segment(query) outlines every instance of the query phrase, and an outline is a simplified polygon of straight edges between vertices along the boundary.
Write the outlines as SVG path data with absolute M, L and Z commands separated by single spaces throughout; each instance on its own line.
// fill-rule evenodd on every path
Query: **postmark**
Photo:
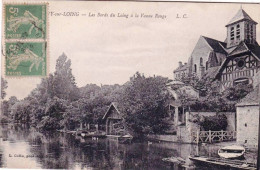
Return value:
M 46 50 L 47 42 L 24 42 L 18 41 L 20 42 L 6 42 L 5 49 L 6 54 L 5 59 L 5 68 L 6 76 L 46 76 L 47 74 L 47 66 L 46 62 L 47 62 Z
M 47 35 L 46 30 L 46 20 L 47 8 L 46 4 L 5 4 L 5 37 L 7 40 L 10 39 L 45 39 Z

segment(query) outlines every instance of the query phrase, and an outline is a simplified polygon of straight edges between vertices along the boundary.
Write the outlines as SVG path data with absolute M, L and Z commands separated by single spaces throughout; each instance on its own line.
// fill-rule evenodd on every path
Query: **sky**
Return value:
M 173 79 L 173 70 L 178 68 L 178 61 L 187 62 L 198 40 L 201 35 L 219 40 L 224 41 L 226 37 L 226 25 L 237 12 L 240 8 L 242 4 L 218 3 L 189 3 L 167 2 L 109 2 L 105 1 L 101 2 L 58 2 L 54 1 L 49 3 L 49 73 L 53 73 L 55 70 L 56 59 L 64 52 L 72 63 L 72 72 L 76 79 L 76 82 L 79 87 L 92 83 L 99 85 L 103 84 L 123 84 L 137 71 L 143 73 L 147 76 L 159 75 Z M 8 82 L 8 86 L 6 99 L 13 95 L 21 99 L 27 96 L 40 82 L 40 78 L 11 78 L 5 77 Z M 260 20 L 260 14 L 259 5 L 255 4 L 243 4 L 242 7 L 258 24 Z M 88 17 L 89 13 L 96 14 L 100 13 L 109 15 L 113 13 L 117 15 L 129 14 L 128 18 L 122 17 Z M 60 16 L 50 15 L 50 13 L 77 12 L 88 16 Z M 167 18 L 142 18 L 140 14 L 151 15 L 163 15 Z M 259 43 L 260 33 L 260 29 L 257 24 L 257 40 Z M 177 15 L 182 16 L 185 14 L 187 18 L 177 18 Z M 138 18 L 130 17 L 131 14 L 140 16 Z

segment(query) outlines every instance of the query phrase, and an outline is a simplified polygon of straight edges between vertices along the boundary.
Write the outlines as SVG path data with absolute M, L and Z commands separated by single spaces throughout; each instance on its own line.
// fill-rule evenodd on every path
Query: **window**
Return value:
M 250 43 L 253 43 L 253 25 L 250 25 Z
M 200 61 L 200 66 L 203 66 L 203 58 L 201 56 Z
M 233 40 L 234 40 L 234 27 L 231 27 L 231 34 L 230 32 L 231 36 L 230 39 Z
M 237 62 L 237 67 L 238 69 L 242 69 L 245 65 L 245 60 L 243 59 L 239 59 Z
M 206 63 L 206 70 L 208 70 L 208 60 Z
M 197 67 L 195 63 L 194 65 L 194 71 L 196 74 L 197 71 Z
M 249 26 L 249 24 L 246 24 L 246 31 L 247 39 L 249 42 L 250 37 Z
M 247 42 L 252 43 L 254 43 L 254 35 L 253 28 L 253 24 L 251 24 L 247 23 L 246 26 L 246 34 Z
M 236 38 L 239 39 L 240 39 L 240 27 L 239 23 L 236 27 Z

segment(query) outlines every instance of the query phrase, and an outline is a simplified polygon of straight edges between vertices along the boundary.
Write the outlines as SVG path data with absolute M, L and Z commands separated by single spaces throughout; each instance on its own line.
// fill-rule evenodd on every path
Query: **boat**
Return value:
M 227 146 L 222 148 L 218 150 L 218 154 L 221 158 L 230 159 L 236 159 L 243 158 L 243 156 L 245 152 L 245 148 L 241 146 L 235 145 L 230 145 L 232 146 Z
M 183 158 L 179 157 L 170 157 L 168 158 L 163 158 L 162 160 L 166 162 L 180 164 L 185 164 L 185 160 Z
M 198 156 L 189 156 L 189 159 L 193 161 L 197 167 L 206 166 L 204 165 L 208 166 L 217 167 L 224 170 L 225 169 L 229 169 L 248 170 L 256 170 L 256 165 L 252 163 L 249 163 L 244 160 L 236 160 L 228 159 L 208 157 Z
M 129 134 L 126 135 L 122 136 L 119 136 L 118 138 L 118 142 L 124 144 L 128 144 L 132 142 L 133 136 Z

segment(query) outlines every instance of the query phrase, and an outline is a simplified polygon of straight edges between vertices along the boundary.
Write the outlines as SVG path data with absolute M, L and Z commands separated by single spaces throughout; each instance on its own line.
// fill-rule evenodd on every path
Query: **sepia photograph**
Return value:
M 260 169 L 260 55 L 260 3 L 230 2 L 167 2 L 121 1 L 73 1 L 2 0 L 1 43 L 1 92 L 0 115 L 0 169 L 52 169 L 125 170 L 255 170 Z

